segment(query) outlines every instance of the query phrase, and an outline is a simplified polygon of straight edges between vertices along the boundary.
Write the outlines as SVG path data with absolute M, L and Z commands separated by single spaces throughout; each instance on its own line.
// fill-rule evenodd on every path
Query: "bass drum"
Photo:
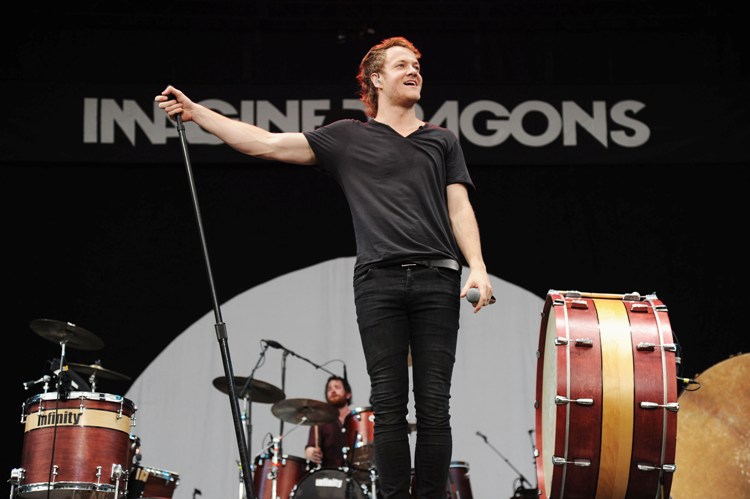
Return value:
M 539 342 L 535 410 L 537 458 L 536 465 L 541 498 L 642 498 L 669 497 L 674 471 L 678 405 L 677 398 L 676 353 L 678 348 L 674 341 L 666 307 L 655 295 L 641 296 L 637 293 L 621 295 L 550 290 L 547 294 L 543 310 Z
M 672 494 L 675 499 L 702 499 L 710 497 L 750 497 L 750 479 L 748 475 L 750 468 L 750 431 L 747 420 L 750 410 L 750 391 L 747 384 L 750 377 L 750 353 L 733 356 L 718 363 L 695 377 L 696 385 L 690 385 L 680 396 L 680 416 L 676 448 L 677 458 L 677 470 L 673 481 Z
M 321 468 L 308 472 L 294 488 L 289 498 L 300 499 L 367 499 L 369 496 L 366 488 L 359 484 L 354 477 L 340 469 L 336 468 Z

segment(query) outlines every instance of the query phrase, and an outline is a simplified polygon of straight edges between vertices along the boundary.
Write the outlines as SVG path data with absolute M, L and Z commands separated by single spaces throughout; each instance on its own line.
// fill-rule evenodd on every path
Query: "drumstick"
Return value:
M 319 446 L 319 440 L 318 425 L 316 425 L 314 426 L 315 438 L 315 447 L 318 448 Z

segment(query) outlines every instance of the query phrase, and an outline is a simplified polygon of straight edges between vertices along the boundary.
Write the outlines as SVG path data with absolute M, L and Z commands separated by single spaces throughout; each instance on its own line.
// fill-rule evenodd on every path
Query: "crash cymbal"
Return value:
M 313 425 L 335 421 L 338 416 L 338 410 L 332 404 L 310 399 L 299 398 L 295 399 L 286 399 L 275 403 L 272 407 L 272 412 L 275 416 L 284 421 L 295 424 L 302 423 L 306 425 Z
M 93 374 L 101 378 L 117 380 L 130 380 L 131 378 L 125 375 L 105 368 L 98 364 L 93 364 L 89 365 L 76 363 L 67 363 L 69 368 L 76 372 L 89 375 Z
M 65 347 L 81 350 L 96 350 L 101 349 L 104 345 L 102 340 L 90 332 L 72 323 L 59 321 L 48 319 L 37 319 L 30 322 L 30 326 L 32 330 L 42 337 L 57 343 L 65 343 Z
M 248 388 L 248 394 L 243 398 L 250 398 L 253 402 L 264 403 L 275 403 L 285 398 L 284 392 L 279 388 L 273 385 L 257 379 L 252 379 L 250 386 Z M 218 377 L 213 380 L 213 385 L 223 393 L 229 394 L 229 387 L 227 377 Z M 247 377 L 234 376 L 235 387 L 240 397 L 239 391 L 246 385 Z

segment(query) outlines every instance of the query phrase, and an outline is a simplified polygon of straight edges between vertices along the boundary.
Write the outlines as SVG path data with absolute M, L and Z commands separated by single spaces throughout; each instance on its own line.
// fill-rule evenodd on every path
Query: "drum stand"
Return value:
M 377 499 L 377 487 L 376 483 L 377 477 L 377 472 L 375 468 L 371 466 L 370 471 L 370 481 L 371 485 L 370 490 L 370 498 L 373 499 Z
M 278 497 L 277 492 L 277 482 L 280 463 L 279 457 L 281 450 L 280 442 L 299 427 L 307 422 L 307 417 L 303 416 L 300 422 L 293 427 L 286 435 L 281 435 L 278 437 L 274 437 L 271 443 L 265 447 L 255 456 L 256 458 L 270 449 L 272 449 L 271 471 L 269 473 L 272 481 L 271 498 L 274 499 Z M 243 499 L 242 491 L 239 499 Z

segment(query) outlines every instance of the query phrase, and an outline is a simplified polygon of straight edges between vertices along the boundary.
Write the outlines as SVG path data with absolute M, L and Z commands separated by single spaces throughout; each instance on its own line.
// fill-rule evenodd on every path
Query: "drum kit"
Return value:
M 133 401 L 119 395 L 96 391 L 97 379 L 130 380 L 128 376 L 102 367 L 98 362 L 92 365 L 66 362 L 66 349 L 85 350 L 98 350 L 104 347 L 103 341 L 94 334 L 72 323 L 46 319 L 36 319 L 30 323 L 31 329 L 40 336 L 61 345 L 62 351 L 53 376 L 45 375 L 37 380 L 24 383 L 25 389 L 43 383 L 43 392 L 29 398 L 22 404 L 21 421 L 24 426 L 24 437 L 20 467 L 10 471 L 11 499 L 125 499 L 152 498 L 171 499 L 179 481 L 179 474 L 164 469 L 141 466 L 140 439 L 132 432 L 135 425 L 137 408 Z M 50 392 L 50 382 L 56 377 L 55 390 Z M 80 375 L 88 375 L 88 388 Z
M 282 421 L 296 425 L 285 435 L 277 438 L 257 455 L 252 466 L 254 491 L 257 499 L 287 499 L 296 498 L 345 499 L 352 498 L 361 499 L 377 497 L 377 474 L 371 459 L 374 429 L 374 419 L 370 408 L 355 408 L 347 417 L 342 429 L 345 434 L 346 446 L 342 449 L 345 465 L 337 468 L 320 467 L 302 457 L 282 453 L 279 444 L 283 438 L 300 426 L 314 426 L 337 421 L 339 410 L 331 404 L 314 399 L 300 398 L 284 398 L 284 391 L 266 382 L 252 379 L 252 402 L 271 403 L 272 414 Z M 225 394 L 230 393 L 226 377 L 219 377 L 213 380 L 214 386 Z M 245 386 L 247 378 L 235 377 L 235 384 Z M 245 496 L 241 486 L 241 499 Z
M 179 473 L 142 464 L 141 441 L 135 433 L 137 406 L 133 401 L 120 395 L 98 391 L 97 382 L 102 379 L 129 381 L 131 377 L 103 367 L 100 363 L 86 364 L 66 361 L 66 350 L 98 350 L 104 347 L 102 339 L 74 323 L 39 318 L 30 323 L 31 329 L 40 336 L 61 345 L 61 356 L 52 363 L 52 374 L 23 384 L 26 389 L 43 384 L 43 392 L 30 397 L 22 403 L 21 420 L 24 430 L 21 466 L 10 471 L 11 499 L 171 499 L 180 481 Z M 257 455 L 251 468 L 256 499 L 375 499 L 378 495 L 378 475 L 374 463 L 374 414 L 371 407 L 354 407 L 342 425 L 345 444 L 343 448 L 344 466 L 333 468 L 321 467 L 303 458 L 282 453 L 279 445 L 283 437 L 274 438 L 272 444 Z M 233 383 L 246 389 L 239 394 L 245 401 L 248 416 L 251 402 L 272 404 L 271 411 L 280 420 L 300 427 L 326 424 L 337 420 L 340 411 L 332 404 L 307 398 L 286 399 L 282 389 L 260 380 L 236 376 Z M 471 499 L 467 463 L 456 461 L 451 463 L 451 477 L 446 492 L 447 499 Z M 212 385 L 226 395 L 231 393 L 227 377 L 216 377 Z M 239 499 L 246 499 L 242 480 Z M 409 433 L 416 431 L 415 423 L 409 422 Z

